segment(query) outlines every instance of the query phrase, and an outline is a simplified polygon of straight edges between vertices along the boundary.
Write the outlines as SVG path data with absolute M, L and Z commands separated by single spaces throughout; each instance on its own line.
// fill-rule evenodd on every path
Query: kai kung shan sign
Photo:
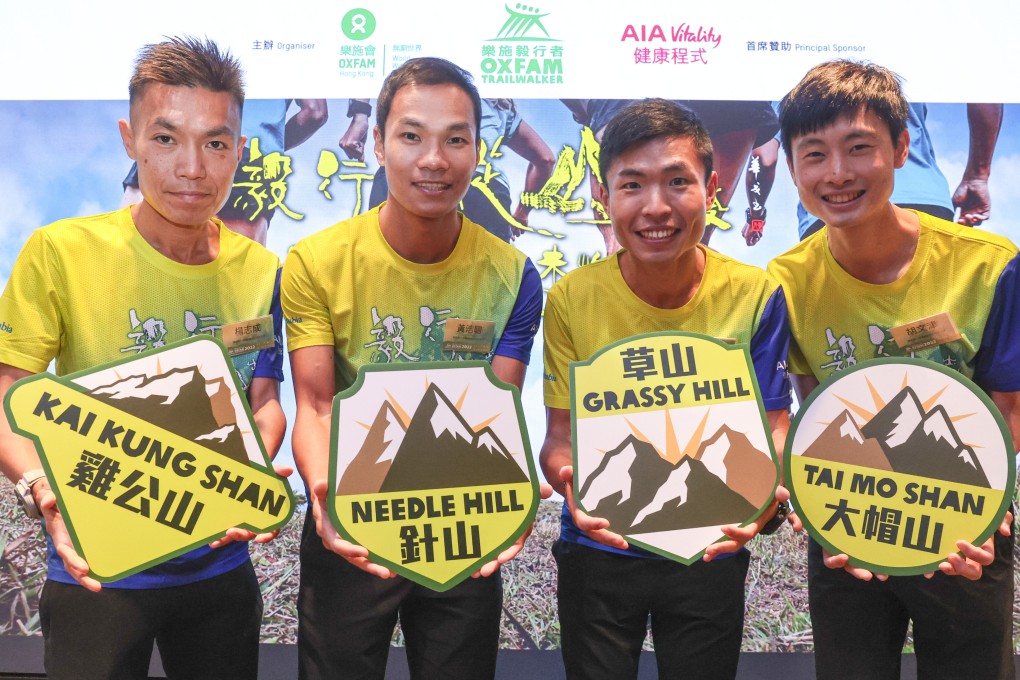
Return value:
M 722 525 L 750 523 L 769 505 L 778 482 L 779 467 L 747 347 L 699 335 L 675 332 L 635 336 L 607 347 L 587 361 L 570 364 L 573 439 L 574 493 L 579 506 L 590 515 L 610 520 L 609 529 L 625 536 L 630 543 L 686 564 L 697 561 L 709 545 L 723 538 Z
M 847 553 L 852 564 L 884 574 L 909 575 L 934 571 L 947 555 L 957 551 L 958 539 L 980 545 L 995 531 L 1008 508 L 1015 482 L 1015 459 L 1010 436 L 999 411 L 982 390 L 958 373 L 933 362 L 904 358 L 870 360 L 833 376 L 808 399 L 798 414 L 788 439 L 783 466 L 793 501 L 809 533 L 832 554 Z
M 499 381 L 483 360 L 368 366 L 361 368 L 356 384 L 334 398 L 331 446 L 329 511 L 339 534 L 369 550 L 369 559 L 434 590 L 445 591 L 464 580 L 514 542 L 530 527 L 538 507 L 538 484 L 517 388 Z
M 89 563 L 91 576 L 102 582 L 115 581 L 220 538 L 233 526 L 264 533 L 284 526 L 293 512 L 293 496 L 288 482 L 274 473 L 226 350 L 217 340 L 205 337 L 190 339 L 90 370 L 61 377 L 45 373 L 21 379 L 8 391 L 4 406 L 16 432 L 33 439 L 76 551 Z

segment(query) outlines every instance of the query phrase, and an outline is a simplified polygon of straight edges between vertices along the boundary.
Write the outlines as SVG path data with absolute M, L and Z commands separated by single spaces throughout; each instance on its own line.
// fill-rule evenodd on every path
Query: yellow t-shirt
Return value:
M 62 220 L 37 230 L 29 239 L 15 263 L 0 302 L 0 362 L 33 372 L 43 372 L 55 357 L 57 375 L 78 372 L 198 334 L 220 337 L 223 324 L 253 319 L 270 313 L 279 262 L 275 255 L 258 244 L 220 225 L 220 251 L 215 261 L 200 265 L 185 265 L 166 258 L 145 241 L 134 226 L 129 207 L 112 213 Z M 233 361 L 244 386 L 250 381 L 258 352 L 236 356 Z
M 273 311 L 279 261 L 274 254 L 247 238 L 234 233 L 220 223 L 219 254 L 212 263 L 188 266 L 166 258 L 145 241 L 135 227 L 129 208 L 105 214 L 62 220 L 35 231 L 19 254 L 0 300 L 0 362 L 32 372 L 43 372 L 55 358 L 57 375 L 73 373 L 124 358 L 198 334 L 221 337 L 221 325 L 262 317 Z M 114 588 L 161 588 L 205 580 L 235 568 L 249 560 L 246 543 L 234 543 L 215 550 L 205 546 L 105 586 Z M 282 347 L 238 355 L 231 359 L 241 382 L 246 388 L 253 374 L 282 379 Z M 47 578 L 64 583 L 75 583 L 50 543 Z M 282 329 L 275 327 L 278 344 Z
M 404 259 L 392 249 L 381 233 L 377 208 L 305 238 L 291 249 L 284 266 L 281 294 L 290 351 L 310 346 L 331 345 L 335 348 L 336 389 L 343 390 L 355 381 L 359 367 L 366 364 L 464 359 L 491 359 L 501 341 L 516 303 L 527 263 L 526 255 L 464 218 L 458 241 L 451 255 L 439 264 L 417 264 Z M 458 319 L 492 321 L 496 331 L 488 352 L 451 352 L 442 350 L 445 325 Z M 517 353 L 500 347 L 500 353 L 527 362 L 530 340 L 527 349 Z
M 641 300 L 627 285 L 620 270 L 618 254 L 572 271 L 554 285 L 548 295 L 544 320 L 545 363 L 544 392 L 546 405 L 553 408 L 570 409 L 569 363 L 588 359 L 610 344 L 635 335 L 664 331 L 681 331 L 729 339 L 749 346 L 765 408 L 771 410 L 786 408 L 790 402 L 785 366 L 787 335 L 785 304 L 776 282 L 763 270 L 740 262 L 703 247 L 706 263 L 702 281 L 693 298 L 679 309 L 659 309 Z
M 949 222 L 918 212 L 921 226 L 917 246 L 909 269 L 895 282 L 879 285 L 865 283 L 848 274 L 835 260 L 829 250 L 825 228 L 769 263 L 769 272 L 781 282 L 787 298 L 791 330 L 789 369 L 792 373 L 815 376 L 821 382 L 837 371 L 874 357 L 908 355 L 893 339 L 888 329 L 947 311 L 961 333 L 958 340 L 920 350 L 914 356 L 941 363 L 983 383 L 984 377 L 974 373 L 1000 276 L 1017 255 L 1017 247 L 1002 236 Z

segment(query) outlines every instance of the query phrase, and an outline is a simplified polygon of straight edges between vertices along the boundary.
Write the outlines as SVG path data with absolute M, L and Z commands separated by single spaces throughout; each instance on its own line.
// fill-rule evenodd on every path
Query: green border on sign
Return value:
M 659 332 L 631 336 L 608 345 L 590 357 L 587 361 L 570 362 L 570 375 L 572 460 L 575 472 L 572 484 L 575 502 L 578 508 L 587 513 L 580 499 L 580 487 L 578 474 L 577 425 L 576 411 L 574 407 L 575 383 L 575 371 L 578 366 L 589 366 L 599 357 L 618 346 L 646 338 L 666 336 L 680 338 L 692 338 L 710 341 L 728 351 L 741 351 L 747 363 L 760 416 L 766 435 L 768 450 L 774 465 L 776 472 L 772 493 L 761 507 L 745 522 L 740 526 L 747 526 L 756 520 L 771 504 L 780 480 L 780 466 L 764 407 L 761 400 L 760 390 L 748 345 L 744 343 L 729 344 L 711 336 L 679 331 L 663 331 Z M 628 536 L 627 543 L 688 566 L 702 559 L 707 547 L 689 559 L 685 559 L 638 540 L 631 540 Z M 723 535 L 716 543 L 723 542 L 730 539 Z
M 979 546 L 995 533 L 1011 503 L 1016 481 L 1016 457 L 1012 442 L 1012 438 L 1005 421 L 998 409 L 982 389 L 961 373 L 927 360 L 905 357 L 888 357 L 868 360 L 860 363 L 851 368 L 834 373 L 816 388 L 800 407 L 791 425 L 786 442 L 783 460 L 784 479 L 790 479 L 791 453 L 799 425 L 812 403 L 837 382 L 848 375 L 880 365 L 904 364 L 932 370 L 953 378 L 979 398 L 989 410 L 998 426 L 1007 452 L 1007 479 L 999 509 L 986 529 L 972 543 Z M 874 564 L 851 556 L 848 565 L 868 569 L 878 574 L 902 576 L 916 575 L 938 571 L 938 565 L 946 560 L 945 554 L 932 562 L 914 567 L 892 567 Z M 800 515 L 803 525 L 811 537 L 830 553 L 840 555 L 843 551 L 825 539 L 821 533 L 804 515 Z M 795 488 L 790 484 L 791 501 L 796 509 L 799 505 Z
M 402 565 L 386 559 L 370 550 L 368 559 L 412 581 L 438 592 L 445 592 L 463 581 L 514 543 L 532 524 L 536 515 L 540 498 L 539 485 L 518 388 L 499 379 L 493 372 L 489 363 L 481 360 L 422 362 L 390 364 L 366 364 L 359 368 L 357 379 L 351 386 L 336 395 L 333 400 L 330 437 L 329 484 L 327 502 L 330 519 L 334 527 L 344 539 L 356 545 L 360 545 L 341 523 L 335 509 L 337 499 L 338 429 L 339 417 L 342 401 L 360 390 L 365 381 L 365 374 L 369 372 L 407 371 L 434 371 L 448 369 L 483 368 L 488 379 L 497 388 L 511 392 L 518 419 L 533 492 L 531 504 L 520 526 L 499 546 L 466 566 L 463 571 L 445 583 L 435 581 Z
M 17 387 L 46 378 L 54 380 L 77 392 L 87 395 L 89 391 L 74 382 L 75 379 L 148 358 L 196 342 L 211 342 L 216 345 L 223 357 L 234 386 L 240 398 L 263 457 L 264 464 L 260 465 L 250 460 L 250 466 L 283 481 L 289 502 L 287 511 L 280 521 L 266 528 L 258 528 L 243 523 L 236 526 L 253 531 L 270 532 L 281 528 L 287 524 L 294 512 L 295 498 L 289 483 L 275 472 L 258 429 L 253 418 L 248 402 L 224 345 L 218 338 L 203 335 L 190 337 L 146 352 L 82 371 L 58 377 L 48 372 L 31 375 L 15 382 L 5 395 L 4 408 L 9 422 L 15 432 L 33 441 L 74 548 L 76 552 L 88 561 L 74 527 L 74 522 L 68 513 L 60 485 L 54 482 L 55 476 L 50 466 L 38 437 L 20 428 L 10 408 L 10 396 Z M 90 569 L 88 575 L 102 583 L 108 583 L 128 577 L 208 544 L 226 535 L 227 527 L 223 531 L 197 539 L 188 545 L 133 568 L 113 575 L 101 576 Z

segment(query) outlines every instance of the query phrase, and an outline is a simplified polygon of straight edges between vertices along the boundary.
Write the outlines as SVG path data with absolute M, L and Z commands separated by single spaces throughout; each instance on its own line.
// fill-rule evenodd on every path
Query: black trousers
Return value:
M 813 626 L 816 670 L 819 680 L 899 680 L 902 650 L 909 621 L 913 620 L 913 636 L 919 679 L 974 680 L 1009 679 L 1014 677 L 1012 649 L 1013 538 L 995 534 L 996 559 L 977 582 L 936 572 L 930 580 L 923 576 L 891 577 L 886 581 L 862 581 L 841 570 L 828 569 L 822 562 L 821 546 L 811 540 L 808 552 L 810 612 Z
M 562 652 L 568 680 L 624 680 L 637 677 L 639 656 L 650 619 L 659 677 L 696 679 L 735 678 L 743 630 L 744 584 L 751 555 L 743 550 L 731 557 L 687 566 L 672 561 L 625 556 L 558 539 L 552 548 L 558 564 L 558 599 Z
M 309 511 L 303 530 L 301 549 L 301 579 L 298 603 L 299 621 L 298 634 L 299 678 L 311 680 L 380 680 L 384 677 L 390 642 L 398 616 L 404 636 L 410 673 L 413 680 L 480 680 L 494 678 L 502 607 L 502 583 L 499 572 L 487 578 L 469 579 L 445 592 L 439 593 L 402 578 L 382 579 L 358 569 L 339 556 L 325 549 L 315 531 L 314 519 Z
M 136 590 L 104 587 L 98 594 L 79 586 L 47 580 L 40 602 L 40 619 L 45 641 L 45 668 L 49 680 L 143 680 L 147 678 L 153 642 L 157 643 L 167 677 L 173 680 L 253 680 L 257 678 L 259 633 L 262 614 L 262 599 L 252 564 L 247 563 L 220 576 L 181 586 Z

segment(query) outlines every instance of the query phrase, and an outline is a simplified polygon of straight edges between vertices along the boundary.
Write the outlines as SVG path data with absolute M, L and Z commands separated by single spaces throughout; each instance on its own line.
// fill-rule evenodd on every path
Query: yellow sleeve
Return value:
M 0 362 L 35 373 L 45 371 L 53 358 L 57 355 L 64 332 L 62 315 L 64 288 L 52 245 L 40 229 L 30 237 L 15 262 L 0 301 Z
M 281 304 L 287 330 L 288 351 L 310 346 L 335 345 L 334 332 L 327 293 L 312 249 L 303 247 L 305 243 L 299 243 L 290 250 L 285 261 L 281 281 Z
M 568 324 L 563 285 L 554 285 L 549 294 L 543 318 L 544 340 L 544 374 L 543 378 L 545 406 L 570 410 L 569 380 L 569 364 L 577 360 L 576 350 L 572 341 Z

